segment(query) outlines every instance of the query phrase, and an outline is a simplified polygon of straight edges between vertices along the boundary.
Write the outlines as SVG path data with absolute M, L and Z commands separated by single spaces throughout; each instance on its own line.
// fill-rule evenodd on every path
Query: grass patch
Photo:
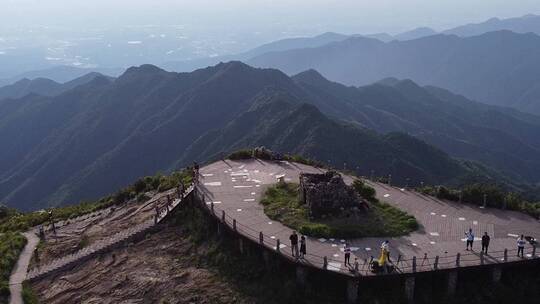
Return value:
M 33 290 L 30 285 L 26 280 L 23 284 L 22 296 L 24 304 L 38 304 L 39 302 L 39 300 L 37 296 Z
M 352 216 L 343 216 L 338 218 L 334 218 L 311 220 L 309 217 L 309 212 L 306 206 L 300 203 L 298 197 L 298 189 L 299 185 L 294 183 L 285 183 L 271 186 L 266 191 L 262 200 L 264 211 L 271 219 L 278 221 L 289 227 L 298 231 L 303 234 L 314 237 L 336 238 L 379 237 L 385 237 L 405 235 L 419 228 L 418 223 L 414 217 L 388 204 L 380 202 L 373 198 L 371 199 L 370 210 L 363 213 L 358 217 Z

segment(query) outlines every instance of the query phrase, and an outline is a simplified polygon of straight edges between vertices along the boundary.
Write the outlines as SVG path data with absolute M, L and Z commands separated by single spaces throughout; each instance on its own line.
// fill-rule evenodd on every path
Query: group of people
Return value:
M 298 235 L 295 230 L 289 237 L 289 238 L 291 245 L 291 255 L 297 259 L 304 259 L 304 258 L 306 254 L 306 239 L 304 235 L 301 236 L 299 241 Z M 298 245 L 298 244 L 300 241 L 300 249 Z
M 303 234 L 299 237 L 296 231 L 293 231 L 289 238 L 291 246 L 291 255 L 297 259 L 304 259 L 306 254 L 306 238 Z M 385 240 L 381 245 L 381 253 L 380 257 L 377 261 L 377 264 L 380 269 L 386 272 L 388 272 L 390 260 L 390 244 L 388 240 Z M 344 243 L 343 247 L 344 257 L 344 263 L 346 267 L 348 267 L 351 272 L 358 273 L 359 271 L 359 260 L 355 257 L 352 265 L 350 259 L 352 250 L 348 243 Z
M 524 249 L 527 242 L 526 237 L 522 234 L 518 237 L 517 242 L 517 256 L 523 258 L 524 256 Z M 466 238 L 466 250 L 473 250 L 473 245 L 475 238 L 474 232 L 471 227 L 465 234 Z M 485 232 L 481 239 L 481 252 L 487 255 L 488 254 L 488 250 L 490 243 L 490 237 L 487 232 Z

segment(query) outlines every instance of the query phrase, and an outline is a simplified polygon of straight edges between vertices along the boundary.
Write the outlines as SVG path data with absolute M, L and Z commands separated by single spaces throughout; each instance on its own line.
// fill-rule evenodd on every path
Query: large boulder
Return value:
M 359 209 L 363 206 L 363 202 L 353 187 L 346 185 L 341 175 L 335 171 L 327 171 L 326 173 L 320 174 L 312 174 L 304 173 L 300 174 L 300 179 L 299 196 L 302 204 L 306 204 L 309 210 L 311 218 L 321 218 L 327 215 L 337 215 L 342 213 L 347 210 L 355 210 Z

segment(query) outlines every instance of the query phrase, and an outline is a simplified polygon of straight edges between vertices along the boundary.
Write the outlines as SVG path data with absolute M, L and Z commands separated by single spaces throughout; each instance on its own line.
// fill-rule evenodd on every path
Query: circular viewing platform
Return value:
M 306 237 L 307 255 L 296 262 L 309 266 L 326 269 L 350 276 L 370 276 L 377 275 L 370 270 L 370 260 L 379 258 L 381 242 L 390 240 L 390 255 L 395 271 L 391 274 L 401 274 L 524 261 L 538 258 L 535 247 L 526 242 L 523 258 L 517 256 L 517 239 L 521 234 L 538 238 L 540 234 L 540 222 L 526 214 L 440 200 L 414 191 L 366 180 L 366 183 L 375 189 L 377 199 L 390 204 L 414 216 L 420 225 L 418 230 L 401 237 L 372 237 L 352 239 L 331 239 Z M 302 164 L 283 161 L 267 161 L 255 159 L 241 161 L 224 160 L 213 163 L 201 168 L 198 190 L 208 209 L 220 220 L 239 234 L 272 250 L 278 251 L 285 258 L 296 261 L 292 255 L 289 237 L 294 230 L 270 219 L 265 213 L 260 201 L 267 187 L 278 182 L 279 177 L 288 182 L 298 182 L 300 173 L 322 173 L 326 170 Z M 344 264 L 344 242 L 350 245 L 352 264 L 357 257 L 359 264 L 358 271 L 354 270 L 353 266 Z M 471 227 L 475 236 L 473 251 L 465 250 L 466 238 L 465 233 Z M 491 238 L 488 254 L 481 253 L 481 237 L 486 231 Z M 352 184 L 354 177 L 345 175 L 344 179 L 347 184 Z

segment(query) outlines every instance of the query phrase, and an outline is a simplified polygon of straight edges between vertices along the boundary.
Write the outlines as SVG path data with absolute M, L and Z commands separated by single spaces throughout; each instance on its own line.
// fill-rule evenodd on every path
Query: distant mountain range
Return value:
M 342 167 L 344 163 L 361 174 L 392 175 L 395 182 L 404 182 L 409 177 L 411 183 L 456 183 L 465 177 L 500 178 L 504 173 L 517 185 L 522 182 L 536 182 L 540 178 L 538 157 L 540 126 L 540 118 L 512 110 L 476 103 L 439 88 L 421 87 L 408 80 L 386 79 L 379 83 L 360 88 L 348 87 L 328 81 L 315 71 L 306 71 L 291 78 L 275 69 L 257 69 L 238 62 L 230 62 L 188 73 L 167 72 L 151 65 L 130 68 L 116 79 L 98 75 L 90 80 L 55 96 L 28 95 L 17 99 L 0 99 L 0 137 L 4 140 L 0 152 L 0 200 L 25 210 L 95 198 L 121 187 L 142 176 L 185 166 L 194 161 L 216 159 L 233 150 L 262 145 L 277 151 L 301 154 Z M 465 160 L 453 159 L 444 150 L 454 156 Z
M 70 66 L 60 65 L 49 68 L 29 71 L 9 78 L 0 79 L 0 87 L 13 84 L 24 79 L 33 80 L 39 78 L 43 78 L 60 83 L 65 83 L 91 73 L 98 73 L 114 77 L 120 75 L 125 69 L 113 68 L 82 68 Z
M 403 181 L 410 176 L 411 181 L 446 182 L 470 174 L 470 170 L 436 148 L 405 134 L 380 135 L 370 130 L 328 118 L 309 102 L 309 95 L 306 89 L 281 72 L 273 69 L 255 69 L 236 61 L 188 73 L 171 73 L 149 65 L 129 69 L 117 79 L 99 76 L 84 84 L 52 97 L 31 94 L 19 99 L 0 99 L 0 134 L 3 144 L 0 154 L 0 200 L 25 210 L 95 198 L 129 183 L 141 176 L 189 165 L 193 160 L 204 161 L 235 149 L 263 145 L 278 151 L 296 153 L 337 164 L 347 163 L 353 168 L 357 166 L 361 173 L 368 174 L 373 170 L 380 175 L 392 174 L 395 181 Z
M 494 31 L 507 30 L 518 33 L 533 33 L 540 34 L 540 15 L 529 14 L 521 17 L 509 18 L 506 19 L 492 18 L 484 22 L 467 24 L 443 31 L 444 34 L 451 34 L 461 36 L 463 37 L 480 35 L 485 33 Z
M 22 79 L 12 84 L 0 88 L 0 99 L 11 98 L 18 98 L 23 97 L 29 94 L 35 94 L 45 96 L 55 96 L 81 85 L 88 83 L 97 77 L 108 77 L 95 72 L 90 72 L 90 73 L 64 83 L 59 83 L 53 80 L 45 78 L 36 78 L 31 80 L 27 78 Z
M 495 105 L 509 106 L 533 113 L 540 113 L 540 46 L 540 36 L 531 33 L 519 34 L 508 31 L 497 31 L 471 37 L 461 38 L 454 35 L 435 35 L 413 40 L 385 42 L 363 37 L 356 37 L 314 48 L 307 48 L 267 53 L 253 58 L 247 62 L 253 66 L 277 68 L 291 75 L 313 68 L 332 80 L 351 85 L 365 85 L 387 77 L 407 78 L 424 85 L 432 85 L 442 87 L 476 100 Z

